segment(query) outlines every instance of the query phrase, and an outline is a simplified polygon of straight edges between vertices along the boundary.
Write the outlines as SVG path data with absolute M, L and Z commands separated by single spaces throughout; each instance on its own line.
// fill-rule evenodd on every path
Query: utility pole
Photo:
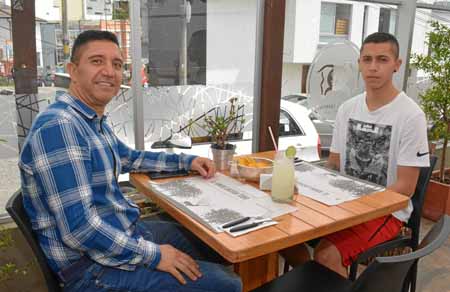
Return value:
M 11 2 L 12 28 L 13 51 L 14 57 L 14 68 L 15 90 L 16 94 L 32 94 L 37 93 L 37 65 L 35 27 L 35 17 L 34 0 L 16 0 Z
M 191 17 L 191 8 L 190 1 L 184 0 L 181 6 L 181 13 L 180 17 L 181 21 L 181 44 L 179 52 L 179 85 L 187 85 L 187 30 L 188 30 L 187 26 L 190 21 Z
M 70 52 L 69 47 L 68 27 L 67 12 L 67 5 L 66 0 L 61 0 L 61 6 L 62 12 L 61 10 L 62 21 L 62 25 L 63 51 L 63 55 L 64 69 L 66 69 L 66 65 L 69 61 Z
M 19 151 L 20 150 L 31 126 L 33 120 L 39 112 L 39 102 L 37 96 L 37 70 L 35 20 L 35 0 L 11 0 L 12 29 L 12 34 L 14 59 L 13 76 L 15 84 L 15 97 L 17 112 L 17 130 Z

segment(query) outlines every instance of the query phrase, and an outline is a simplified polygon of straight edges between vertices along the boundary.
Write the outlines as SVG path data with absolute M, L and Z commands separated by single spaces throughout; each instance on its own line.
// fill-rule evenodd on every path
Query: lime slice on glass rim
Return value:
M 290 159 L 294 159 L 296 154 L 296 148 L 293 146 L 289 146 L 285 151 L 285 153 L 286 157 Z

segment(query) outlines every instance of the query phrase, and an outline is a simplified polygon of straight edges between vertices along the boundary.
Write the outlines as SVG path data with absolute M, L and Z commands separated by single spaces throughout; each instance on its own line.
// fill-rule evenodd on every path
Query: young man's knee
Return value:
M 328 245 L 321 245 L 317 248 L 316 249 L 314 253 L 314 260 L 320 263 L 325 264 L 332 263 L 334 264 L 341 261 L 341 256 L 337 248 L 330 244 L 326 244 Z

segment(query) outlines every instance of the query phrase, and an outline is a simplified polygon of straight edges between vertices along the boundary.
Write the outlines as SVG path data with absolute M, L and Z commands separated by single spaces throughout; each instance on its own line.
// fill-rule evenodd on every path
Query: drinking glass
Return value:
M 295 182 L 295 173 L 293 159 L 287 158 L 284 151 L 278 151 L 274 163 L 272 178 L 272 200 L 279 202 L 290 202 L 293 198 Z

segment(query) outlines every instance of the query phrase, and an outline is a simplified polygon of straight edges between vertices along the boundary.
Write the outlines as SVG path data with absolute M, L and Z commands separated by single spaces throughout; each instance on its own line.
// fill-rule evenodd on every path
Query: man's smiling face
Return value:
M 118 92 L 122 81 L 123 59 L 119 48 L 114 42 L 103 40 L 91 41 L 85 44 L 80 48 L 74 61 L 68 65 L 69 72 L 71 77 L 71 93 L 92 108 L 98 112 L 102 112 L 105 107 Z

